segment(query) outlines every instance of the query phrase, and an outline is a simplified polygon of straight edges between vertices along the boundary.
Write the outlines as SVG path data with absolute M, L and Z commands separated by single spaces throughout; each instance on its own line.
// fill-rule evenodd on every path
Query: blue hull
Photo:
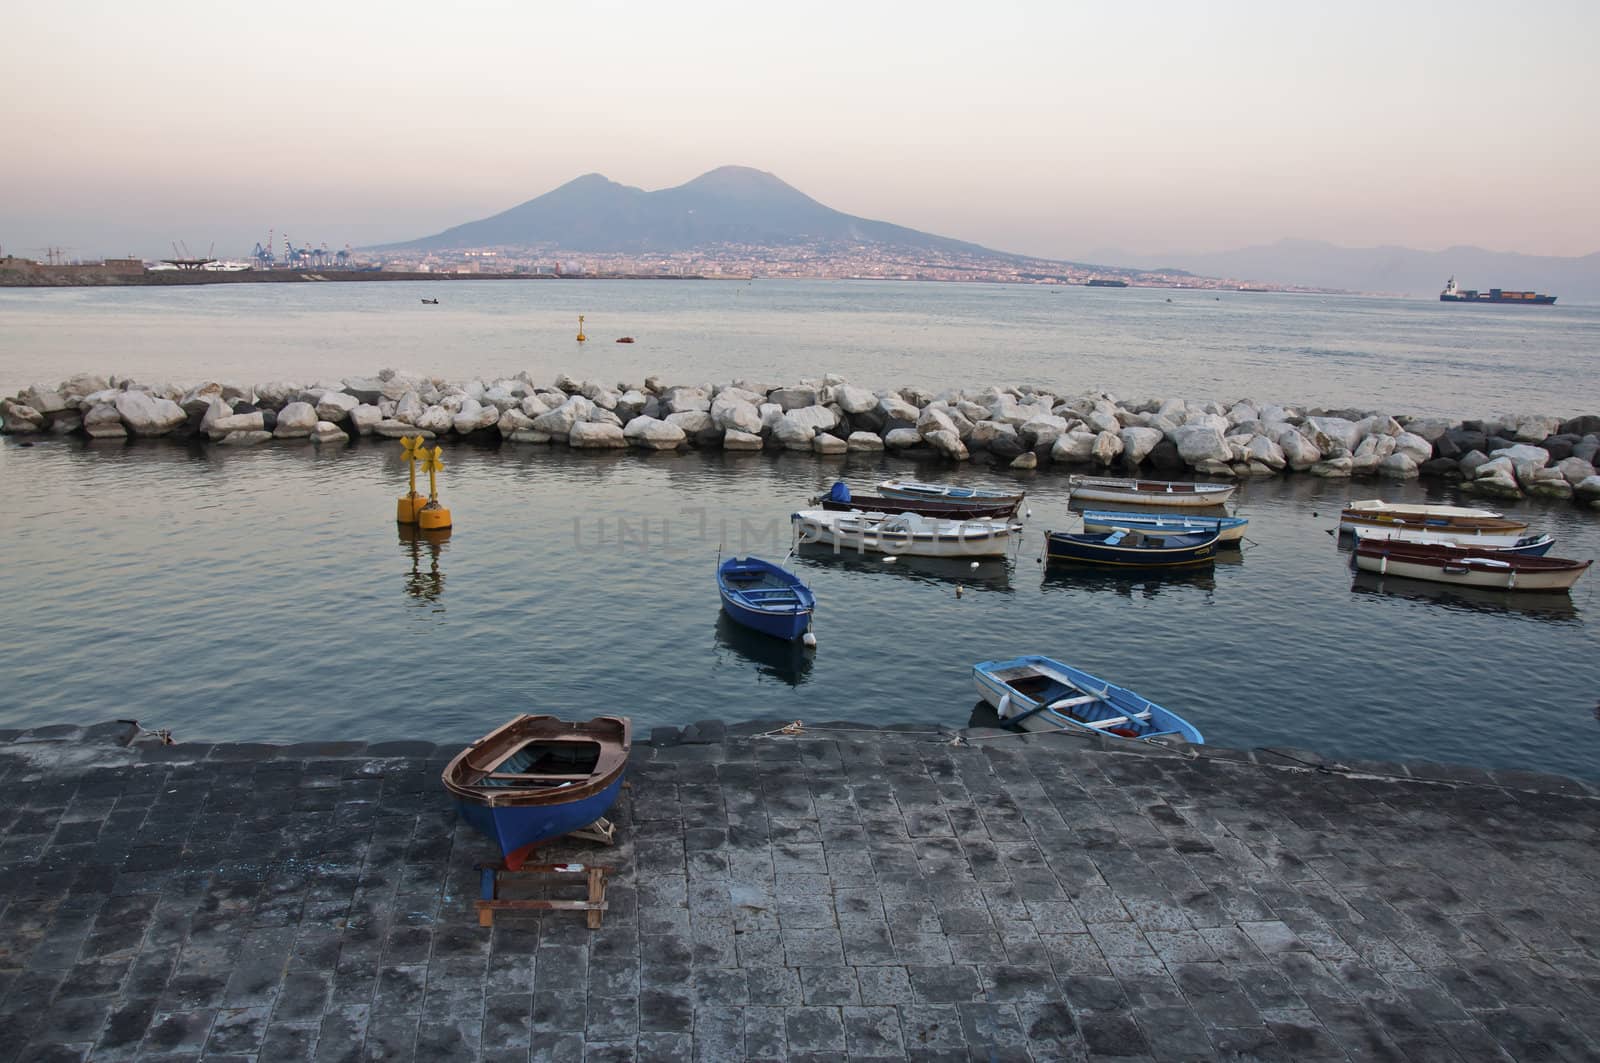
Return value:
M 770 613 L 748 608 L 730 600 L 726 594 L 722 598 L 723 607 L 731 619 L 740 625 L 773 637 L 786 640 L 796 640 L 808 630 L 811 620 L 811 612 L 783 614 Z
M 1047 554 L 1050 561 L 1068 561 L 1115 567 L 1142 568 L 1164 568 L 1211 564 L 1215 558 L 1217 538 L 1216 532 L 1192 536 L 1172 536 L 1167 538 L 1165 547 L 1127 545 L 1118 533 L 1083 535 L 1047 532 Z
M 586 798 L 566 804 L 530 806 L 494 806 L 458 799 L 458 809 L 463 820 L 496 843 L 505 857 L 511 857 L 515 852 L 581 829 L 603 817 L 617 799 L 626 773 L 622 772 L 606 789 Z
M 814 595 L 800 578 L 778 565 L 753 557 L 743 559 L 733 558 L 721 563 L 717 571 L 718 590 L 723 609 L 734 622 L 758 632 L 784 640 L 798 639 L 810 628 L 815 602 Z
M 974 682 L 981 696 L 999 712 L 1003 702 L 1007 702 L 1007 725 L 1032 730 L 1077 730 L 1147 741 L 1175 735 L 1193 744 L 1204 744 L 1202 733 L 1180 715 L 1130 691 L 1048 657 L 1032 655 L 1007 660 L 978 662 L 973 668 Z M 1035 675 L 1041 668 L 1059 674 L 1066 683 L 1037 674 L 1027 695 L 1003 677 L 1021 671 Z

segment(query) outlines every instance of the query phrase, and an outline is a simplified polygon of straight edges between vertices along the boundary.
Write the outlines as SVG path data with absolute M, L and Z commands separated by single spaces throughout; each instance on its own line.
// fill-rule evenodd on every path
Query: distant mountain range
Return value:
M 1314 240 L 1286 239 L 1267 245 L 1222 252 L 1162 256 L 1162 262 L 1206 275 L 1311 287 L 1435 297 L 1452 275 L 1465 288 L 1533 289 L 1560 297 L 1560 302 L 1600 302 L 1600 253 L 1572 258 L 1529 255 L 1464 246 L 1433 252 L 1400 247 L 1350 248 Z M 1152 257 L 1128 255 L 1122 261 Z
M 833 242 L 874 243 L 911 250 L 1022 259 L 973 244 L 844 213 L 825 206 L 770 173 L 742 166 L 723 166 L 676 187 L 651 191 L 623 185 L 596 173 L 579 177 L 545 194 L 490 217 L 460 225 L 431 236 L 376 248 L 385 251 L 428 251 L 464 248 L 548 246 L 571 251 L 636 253 L 686 251 L 721 243 L 778 247 Z

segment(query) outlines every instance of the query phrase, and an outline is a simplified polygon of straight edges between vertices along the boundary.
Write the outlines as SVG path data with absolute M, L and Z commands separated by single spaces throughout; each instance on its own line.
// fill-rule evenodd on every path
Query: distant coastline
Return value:
M 328 270 L 213 271 L 195 270 L 157 270 L 140 273 L 125 273 L 96 270 L 91 267 L 43 267 L 34 271 L 0 271 L 0 287 L 184 286 L 253 283 L 381 282 L 404 281 L 555 281 L 580 279 L 593 280 L 660 280 L 667 281 L 716 279 L 692 274 L 634 274 L 612 273 L 589 274 L 473 273 Z

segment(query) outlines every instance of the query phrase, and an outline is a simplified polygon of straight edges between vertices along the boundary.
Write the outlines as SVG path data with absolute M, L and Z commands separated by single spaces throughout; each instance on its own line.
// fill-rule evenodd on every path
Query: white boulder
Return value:
M 465 435 L 475 431 L 495 426 L 500 419 L 500 410 L 492 404 L 483 404 L 469 398 L 464 403 L 461 410 L 452 418 L 452 426 L 458 434 Z
M 3 422 L 4 431 L 13 434 L 29 434 L 44 430 L 45 416 L 32 407 L 22 403 L 7 399 L 0 402 L 0 422 Z
M 1557 463 L 1556 468 L 1567 481 L 1575 487 L 1584 481 L 1596 475 L 1596 468 L 1590 462 L 1578 457 L 1568 457 Z M 88 423 L 87 416 L 84 423 Z
M 348 443 L 350 439 L 349 435 L 337 425 L 329 421 L 321 420 L 316 423 L 310 435 L 312 442 L 321 445 L 337 443 Z
M 968 450 L 959 437 L 954 431 L 937 430 L 923 434 L 926 443 L 945 456 L 957 460 L 967 460 L 969 456 Z
M 711 430 L 715 427 L 713 418 L 709 413 L 702 411 L 680 411 L 669 414 L 664 419 L 665 423 L 673 425 L 688 437 L 692 437 Z
M 396 439 L 411 436 L 419 436 L 425 439 L 435 439 L 434 432 L 421 429 L 408 423 L 395 420 L 381 420 L 374 428 L 374 434 L 384 438 Z
M 834 400 L 847 414 L 860 414 L 872 410 L 878 403 L 877 397 L 866 389 L 846 384 L 835 388 Z
M 760 435 L 729 428 L 724 432 L 723 449 L 734 451 L 757 451 L 763 449 L 764 443 Z
M 252 446 L 269 441 L 273 438 L 272 433 L 264 430 L 244 430 L 230 432 L 216 441 L 219 445 L 240 446 Z
M 273 435 L 278 439 L 304 438 L 310 435 L 320 421 L 310 403 L 294 402 L 284 406 L 277 416 L 276 426 L 273 430 Z M 249 416 L 261 417 L 259 413 Z
M 687 443 L 687 435 L 684 428 L 670 419 L 692 415 L 685 413 L 672 414 L 667 421 L 640 415 L 630 420 L 622 432 L 624 439 L 630 444 L 649 449 L 674 449 Z M 707 417 L 703 412 L 691 416 Z
M 362 403 L 352 410 L 349 415 L 349 424 L 351 429 L 358 434 L 363 436 L 370 435 L 378 423 L 385 418 L 378 406 Z
M 117 394 L 115 405 L 123 422 L 132 435 L 157 436 L 166 434 L 186 420 L 188 416 L 176 402 L 141 391 L 128 391 Z
M 710 412 L 710 418 L 716 427 L 726 430 L 731 429 L 750 434 L 759 434 L 763 426 L 761 414 L 755 405 L 741 398 L 724 393 L 720 395 L 712 405 Z
M 805 425 L 819 430 L 828 430 L 838 426 L 838 416 L 825 406 L 813 405 L 789 410 L 783 417 L 797 424 Z
M 1090 461 L 1097 434 L 1085 431 L 1072 431 L 1058 438 L 1051 448 L 1051 457 L 1054 462 L 1081 463 Z
M 569 446 L 582 449 L 622 448 L 627 446 L 627 441 L 624 436 L 623 429 L 613 424 L 601 422 L 582 421 L 574 424 L 568 433 L 567 440 Z
M 433 435 L 439 435 L 451 430 L 453 421 L 452 413 L 441 405 L 431 405 L 425 409 L 415 422 L 415 426 Z
M 1431 459 L 1433 455 L 1432 443 L 1420 435 L 1407 431 L 1403 431 L 1394 437 L 1395 441 L 1395 453 L 1401 453 L 1411 458 L 1414 463 L 1418 465 Z
M 809 450 L 817 428 L 815 424 L 797 419 L 793 413 L 784 413 L 772 430 L 773 439 L 786 448 L 793 450 Z
M 1379 461 L 1378 466 L 1379 475 L 1391 479 L 1413 479 L 1419 475 L 1418 464 L 1409 453 L 1397 450 Z
M 212 439 L 220 440 L 228 435 L 241 432 L 265 431 L 264 415 L 259 411 L 249 413 L 235 414 L 215 419 L 208 431 Z
M 1122 454 L 1123 446 L 1119 433 L 1106 430 L 1096 434 L 1091 450 L 1091 458 L 1097 463 L 1103 465 L 1110 465 Z
M 559 407 L 534 418 L 534 429 L 555 436 L 567 436 L 576 424 L 587 421 L 596 409 L 588 399 L 578 396 L 571 396 Z
M 1136 466 L 1142 463 L 1163 439 L 1163 433 L 1153 427 L 1125 427 L 1118 433 L 1121 441 L 1124 461 L 1128 466 Z
M 902 421 L 909 425 L 916 423 L 920 412 L 918 408 L 895 394 L 885 396 L 878 401 L 878 410 L 888 419 L 892 421 Z
M 876 434 L 871 432 L 859 431 L 850 433 L 847 442 L 847 448 L 851 451 L 883 451 L 885 442 Z
M 920 433 L 914 428 L 897 428 L 891 430 L 884 435 L 883 440 L 885 447 L 890 450 L 901 450 L 913 448 L 922 444 L 923 439 Z
M 1230 461 L 1233 455 L 1231 447 L 1213 423 L 1183 425 L 1177 428 L 1175 442 L 1183 460 L 1190 465 L 1197 465 L 1204 461 Z
M 341 391 L 329 391 L 323 393 L 315 405 L 316 413 L 321 420 L 333 422 L 343 421 L 361 402 L 357 397 Z
M 1307 419 L 1301 429 L 1302 433 L 1325 455 L 1337 449 L 1346 453 L 1351 452 L 1359 445 L 1362 434 L 1355 423 L 1346 419 L 1330 417 L 1313 417 Z
M 1256 435 L 1244 446 L 1252 464 L 1260 464 L 1271 472 L 1281 471 L 1287 464 L 1287 458 L 1280 445 L 1263 435 Z
M 815 453 L 826 455 L 834 455 L 846 453 L 849 449 L 847 440 L 825 432 L 819 432 L 812 438 L 812 448 Z

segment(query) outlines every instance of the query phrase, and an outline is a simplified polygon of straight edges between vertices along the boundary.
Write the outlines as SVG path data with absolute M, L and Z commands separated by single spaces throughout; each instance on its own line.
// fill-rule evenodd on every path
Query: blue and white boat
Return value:
M 981 502 L 1019 506 L 1024 498 L 1025 492 L 1010 492 L 895 479 L 882 481 L 878 486 L 880 494 L 887 498 L 926 500 Z
M 1188 533 L 1148 532 L 1119 528 L 1110 532 L 1087 534 L 1046 531 L 1047 560 L 1129 568 L 1166 568 L 1205 565 L 1214 563 L 1219 533 L 1215 531 Z
M 1464 547 L 1501 554 L 1519 554 L 1529 556 L 1545 556 L 1554 543 L 1552 535 L 1520 532 L 1452 535 L 1449 531 L 1395 526 L 1381 527 L 1356 526 L 1354 532 L 1358 544 L 1379 541 L 1393 541 L 1436 546 Z
M 1036 731 L 1076 730 L 1138 740 L 1175 737 L 1196 745 L 1205 742 L 1199 730 L 1175 713 L 1135 693 L 1048 657 L 1032 655 L 1005 660 L 979 662 L 972 668 L 976 690 L 1009 726 Z
M 776 564 L 753 557 L 729 559 L 720 563 L 717 570 L 717 582 L 723 608 L 732 619 L 741 625 L 774 637 L 787 640 L 798 639 L 810 629 L 815 603 L 814 594 L 798 576 Z
M 1083 513 L 1084 531 L 1090 533 L 1111 532 L 1119 528 L 1150 532 L 1172 532 L 1187 534 L 1215 531 L 1220 543 L 1240 542 L 1248 522 L 1247 518 L 1232 516 L 1209 516 L 1180 514 L 1138 513 L 1117 511 L 1089 510 Z
M 455 796 L 462 820 L 497 843 L 508 870 L 518 870 L 538 846 L 591 825 L 604 816 L 620 794 L 631 746 L 631 723 L 627 717 L 606 716 L 580 722 L 566 722 L 550 715 L 521 715 L 468 746 L 452 760 L 443 773 L 443 784 Z

